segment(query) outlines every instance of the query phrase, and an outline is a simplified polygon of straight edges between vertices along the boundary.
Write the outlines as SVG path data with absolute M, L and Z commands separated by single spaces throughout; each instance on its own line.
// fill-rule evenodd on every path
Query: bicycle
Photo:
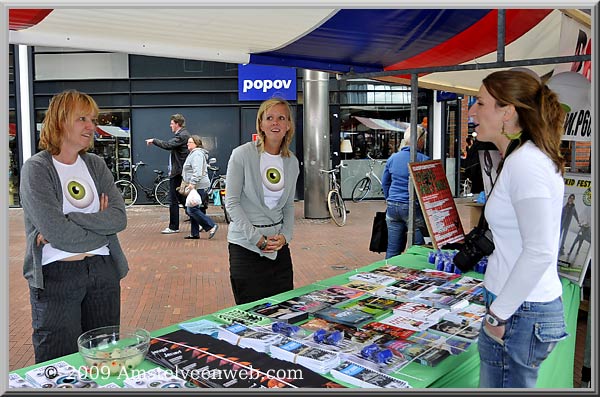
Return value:
M 330 216 L 337 225 L 341 227 L 345 225 L 347 216 L 347 212 L 346 207 L 341 195 L 340 186 L 335 175 L 343 165 L 340 164 L 330 170 L 325 170 L 321 169 L 318 171 L 322 174 L 328 174 L 329 182 L 329 190 L 327 198 L 327 205 Z
M 369 160 L 369 172 L 366 173 L 366 176 L 359 180 L 354 187 L 352 191 L 351 197 L 353 202 L 359 202 L 363 200 L 367 195 L 371 189 L 373 184 L 373 178 L 379 183 L 380 189 L 379 193 L 383 195 L 383 190 L 382 183 L 380 179 L 373 171 L 374 165 L 377 160 L 373 159 L 367 152 L 367 156 Z
M 144 166 L 146 165 L 143 161 L 139 161 L 132 166 L 132 176 L 131 180 L 121 179 L 116 181 L 115 184 L 119 190 L 125 202 L 126 208 L 130 207 L 136 203 L 138 196 L 138 188 L 141 188 L 146 195 L 148 199 L 152 200 L 164 207 L 168 207 L 170 202 L 169 197 L 169 178 L 164 176 L 164 172 L 161 170 L 154 170 L 156 176 L 153 182 L 153 186 L 149 187 L 141 184 L 137 177 L 137 171 L 140 166 Z
M 213 165 L 217 162 L 217 158 L 210 158 L 208 161 L 207 169 L 210 176 L 210 185 L 206 192 L 210 201 L 214 197 L 214 192 L 218 191 L 220 199 L 221 205 L 220 205 L 224 213 L 224 219 L 228 225 L 231 221 L 228 213 L 225 207 L 226 181 L 225 175 L 218 174 L 220 167 Z

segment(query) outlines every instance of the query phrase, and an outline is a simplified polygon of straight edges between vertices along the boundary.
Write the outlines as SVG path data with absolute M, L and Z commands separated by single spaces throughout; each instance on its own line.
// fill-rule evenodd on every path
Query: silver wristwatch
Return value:
M 505 320 L 500 319 L 488 312 L 485 316 L 485 321 L 492 326 L 499 326 L 503 325 L 507 323 L 507 321 Z

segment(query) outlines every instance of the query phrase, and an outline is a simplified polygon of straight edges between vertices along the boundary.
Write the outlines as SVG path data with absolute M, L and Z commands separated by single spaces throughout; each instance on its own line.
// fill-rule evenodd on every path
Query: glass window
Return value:
M 128 78 L 128 55 L 121 53 L 79 52 L 72 52 L 61 49 L 46 47 L 36 47 L 35 60 L 35 80 L 56 80 L 91 79 L 114 78 Z M 41 49 L 46 52 L 40 53 Z

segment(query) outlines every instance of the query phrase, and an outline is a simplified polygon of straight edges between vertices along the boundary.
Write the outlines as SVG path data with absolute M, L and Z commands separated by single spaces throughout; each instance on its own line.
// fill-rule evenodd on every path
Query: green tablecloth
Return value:
M 450 356 L 435 367 L 427 367 L 414 363 L 410 364 L 402 370 L 398 377 L 407 381 L 415 388 L 477 388 L 479 379 L 479 360 L 476 343 L 466 351 L 456 356 Z M 541 367 L 537 387 L 552 389 L 573 387 L 573 375 L 575 344 L 578 311 L 580 302 L 580 287 L 566 279 L 562 279 L 564 308 L 569 337 L 560 342 Z M 348 277 L 354 273 L 368 271 L 386 264 L 395 265 L 420 269 L 433 267 L 427 260 L 430 249 L 413 245 L 405 254 L 392 258 L 387 261 L 379 261 L 361 268 L 284 293 L 268 298 L 269 301 L 283 301 L 324 287 L 348 282 Z M 76 367 L 86 365 L 78 352 L 61 358 L 13 371 L 24 377 L 26 372 L 33 368 L 63 360 Z M 152 336 L 160 336 L 180 328 L 176 324 L 151 332 Z M 96 379 L 101 385 L 113 382 L 122 386 L 122 379 L 112 377 L 107 379 Z M 148 370 L 154 368 L 154 364 L 146 360 L 138 366 L 136 370 Z M 465 275 L 482 278 L 482 274 L 471 272 Z M 257 302 L 236 307 L 242 309 L 254 306 Z M 211 314 L 197 318 L 211 318 Z M 228 308 L 221 311 L 226 311 L 232 308 Z

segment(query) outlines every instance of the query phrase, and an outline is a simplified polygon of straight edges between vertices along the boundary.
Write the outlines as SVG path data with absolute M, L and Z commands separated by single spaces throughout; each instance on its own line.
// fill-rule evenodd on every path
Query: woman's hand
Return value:
M 486 330 L 488 334 L 494 337 L 495 337 L 501 341 L 502 340 L 505 333 L 505 325 L 493 326 L 486 322 L 484 322 L 484 327 L 486 327 Z
M 286 243 L 286 241 L 285 236 L 281 234 L 276 234 L 278 235 L 269 236 L 267 240 L 267 246 L 265 250 L 264 251 L 268 252 L 272 252 L 280 250 Z
M 100 204 L 100 210 L 98 211 L 102 211 L 108 208 L 108 195 L 105 193 L 101 193 L 99 200 Z
M 48 244 L 48 241 L 44 238 L 42 234 L 41 233 L 37 235 L 36 240 L 37 246 L 39 246 L 43 244 Z

